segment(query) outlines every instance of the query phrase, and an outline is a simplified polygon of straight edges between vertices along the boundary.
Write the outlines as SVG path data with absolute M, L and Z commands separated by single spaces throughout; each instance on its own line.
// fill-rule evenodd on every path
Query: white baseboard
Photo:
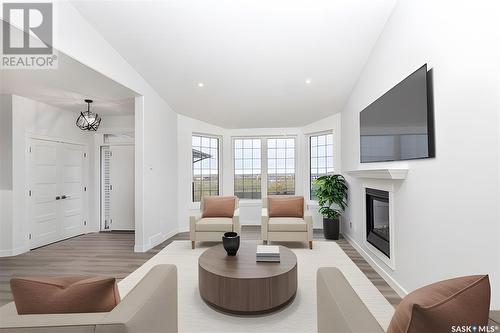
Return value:
M 370 253 L 366 252 L 355 240 L 346 234 L 342 234 L 347 241 L 355 248 L 370 265 L 391 287 L 400 297 L 404 297 L 409 294 L 405 289 L 386 272 L 383 267 L 382 267 L 372 258 Z
M 8 257 L 15 256 L 20 254 L 25 253 L 30 251 L 29 247 L 24 246 L 16 248 L 12 249 L 10 249 L 0 250 L 0 257 Z
M 147 243 L 143 244 L 135 245 L 134 248 L 134 252 L 146 252 L 153 248 L 154 247 L 160 244 L 169 238 L 174 236 L 179 232 L 177 228 L 176 228 L 171 231 L 165 234 L 161 233 L 156 234 L 150 237 L 149 238 Z

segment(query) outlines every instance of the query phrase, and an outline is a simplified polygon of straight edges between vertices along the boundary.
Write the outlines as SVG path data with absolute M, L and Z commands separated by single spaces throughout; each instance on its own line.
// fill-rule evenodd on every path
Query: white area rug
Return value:
M 257 332 L 261 333 L 288 332 L 304 333 L 309 332 L 317 332 L 316 315 L 316 272 L 319 267 L 339 267 L 360 297 L 384 329 L 387 329 L 394 310 L 392 306 L 346 254 L 341 249 L 336 243 L 323 241 L 315 242 L 313 251 L 306 248 L 290 248 L 295 252 L 298 262 L 298 290 L 295 300 L 285 308 L 275 313 L 259 316 L 236 316 L 224 314 L 216 311 L 204 303 L 199 294 L 198 285 L 198 256 L 210 246 L 199 247 L 192 251 L 190 241 L 174 241 L 155 256 L 119 283 L 120 294 L 123 298 L 152 266 L 165 263 L 177 265 L 178 271 L 179 332 Z

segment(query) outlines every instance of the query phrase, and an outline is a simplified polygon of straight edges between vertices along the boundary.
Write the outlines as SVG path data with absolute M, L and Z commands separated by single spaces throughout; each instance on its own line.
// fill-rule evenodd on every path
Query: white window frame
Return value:
M 317 205 L 317 200 L 313 199 L 311 196 L 311 141 L 311 137 L 324 135 L 331 134 L 333 137 L 333 171 L 335 174 L 337 167 L 336 161 L 335 146 L 335 134 L 333 128 L 332 130 L 328 130 L 310 133 L 306 134 L 307 156 L 307 187 L 306 185 L 307 196 L 310 202 Z
M 231 136 L 231 154 L 232 178 L 233 182 L 232 191 L 233 195 L 235 193 L 234 189 L 235 189 L 234 183 L 235 177 L 235 140 L 240 139 L 257 139 L 261 140 L 261 199 L 239 199 L 249 202 L 253 202 L 260 201 L 268 196 L 267 191 L 268 190 L 267 185 L 268 170 L 267 166 L 268 162 L 267 157 L 267 139 L 295 139 L 294 150 L 294 156 L 295 184 L 295 196 L 298 192 L 298 153 L 299 139 L 297 135 L 258 135 L 256 136 Z
M 199 132 L 192 132 L 190 138 L 191 138 L 190 145 L 191 146 L 190 153 L 190 163 L 191 168 L 190 175 L 190 183 L 191 189 L 190 187 L 191 198 L 190 200 L 191 204 L 198 205 L 200 204 L 200 201 L 194 201 L 193 192 L 192 188 L 194 179 L 193 171 L 192 154 L 192 147 L 193 149 L 192 140 L 193 136 L 197 136 L 210 138 L 218 140 L 218 154 L 217 158 L 218 170 L 218 195 L 220 195 L 224 192 L 222 187 L 223 183 L 222 181 L 223 175 L 222 150 L 223 152 L 223 136 Z

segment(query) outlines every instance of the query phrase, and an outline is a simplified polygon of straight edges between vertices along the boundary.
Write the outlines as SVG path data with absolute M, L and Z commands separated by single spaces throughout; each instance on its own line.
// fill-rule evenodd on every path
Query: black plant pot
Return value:
M 339 239 L 339 219 L 333 219 L 323 218 L 323 226 L 324 236 L 326 239 L 337 240 Z
M 235 256 L 239 248 L 240 244 L 240 236 L 235 232 L 227 232 L 223 234 L 222 240 L 224 248 L 229 256 Z

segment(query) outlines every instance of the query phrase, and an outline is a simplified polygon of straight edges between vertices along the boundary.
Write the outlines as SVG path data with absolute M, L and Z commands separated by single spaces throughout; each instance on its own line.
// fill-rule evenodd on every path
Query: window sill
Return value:
M 253 207 L 262 206 L 262 200 L 260 199 L 240 199 L 239 202 L 239 207 Z

